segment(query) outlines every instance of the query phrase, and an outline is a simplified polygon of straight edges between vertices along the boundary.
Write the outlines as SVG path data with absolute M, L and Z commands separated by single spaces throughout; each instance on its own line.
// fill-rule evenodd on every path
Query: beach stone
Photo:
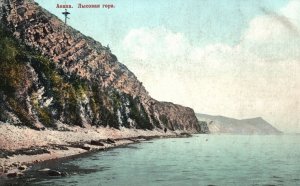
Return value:
M 184 137 L 191 137 L 192 135 L 186 132 L 183 132 L 179 134 L 181 135 L 179 136 Z
M 4 165 L 2 168 L 2 172 L 5 173 L 9 172 L 8 171 L 8 167 Z
M 104 144 L 99 141 L 93 140 L 91 140 L 91 145 L 102 146 L 104 146 Z
M 17 172 L 17 176 L 20 177 L 24 176 L 24 173 L 19 172 L 18 174 Z
M 66 177 L 64 176 L 68 176 L 68 173 L 66 172 L 61 172 L 61 176 Z
M 58 150 L 69 150 L 66 146 L 62 146 L 58 145 L 54 147 L 53 148 L 53 149 Z
M 26 170 L 27 168 L 27 166 L 25 165 L 21 165 L 23 166 L 19 166 L 18 169 L 21 170 Z
M 81 148 L 88 151 L 91 150 L 91 147 L 87 146 L 87 144 L 84 144 Z
M 48 153 L 48 154 L 51 152 L 46 149 L 42 148 L 33 148 L 31 149 L 22 149 L 18 150 L 18 154 L 33 155 Z
M 40 131 L 44 131 L 45 129 L 45 127 L 43 127 L 39 128 Z
M 8 172 L 7 177 L 11 177 L 9 178 L 13 177 L 17 177 L 17 173 L 15 172 L 11 172 L 13 173 L 9 173 Z
M 46 173 L 50 176 L 61 176 L 61 172 L 53 170 L 50 170 Z
M 109 144 L 114 143 L 116 142 L 112 139 L 108 138 L 107 141 L 106 139 L 107 143 L 111 143 Z
M 69 148 L 64 146 L 60 146 L 60 148 L 59 146 L 60 150 L 69 150 Z
M 49 168 L 46 168 L 38 170 L 40 172 L 46 172 L 51 170 Z
M 18 166 L 20 164 L 16 162 L 15 162 L 11 164 L 13 165 L 11 166 Z

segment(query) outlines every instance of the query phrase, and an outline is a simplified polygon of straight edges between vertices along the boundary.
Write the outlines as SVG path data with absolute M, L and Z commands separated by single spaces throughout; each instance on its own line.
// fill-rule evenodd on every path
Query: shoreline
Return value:
M 71 158 L 86 154 L 110 149 L 125 146 L 143 141 L 159 138 L 186 137 L 191 135 L 185 131 L 167 131 L 166 134 L 163 130 L 157 129 L 150 131 L 123 128 L 119 129 L 107 128 L 102 127 L 98 128 L 87 126 L 87 128 L 73 127 L 64 125 L 59 127 L 65 129 L 62 131 L 47 130 L 39 131 L 24 127 L 19 127 L 7 124 L 0 123 L 0 178 L 11 177 L 22 177 L 26 171 L 30 169 L 31 166 L 37 163 L 59 159 Z

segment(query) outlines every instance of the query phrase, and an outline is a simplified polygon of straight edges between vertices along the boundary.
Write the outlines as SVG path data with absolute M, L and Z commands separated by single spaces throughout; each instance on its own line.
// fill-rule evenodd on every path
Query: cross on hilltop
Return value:
M 68 14 L 70 14 L 67 10 L 66 8 L 64 13 L 63 11 L 62 14 L 64 14 L 65 18 L 65 24 L 67 24 L 67 19 L 71 19 L 68 17 Z

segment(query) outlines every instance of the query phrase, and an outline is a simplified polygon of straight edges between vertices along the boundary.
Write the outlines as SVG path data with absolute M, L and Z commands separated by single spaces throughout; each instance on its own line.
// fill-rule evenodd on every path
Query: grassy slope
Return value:
M 0 88 L 0 121 L 8 122 L 9 120 L 6 110 L 16 115 L 20 121 L 20 125 L 26 125 L 34 128 L 37 121 L 40 121 L 44 126 L 56 128 L 54 120 L 60 120 L 66 124 L 83 126 L 82 118 L 80 115 L 80 105 L 86 96 L 88 99 L 88 106 L 91 110 L 90 123 L 94 125 L 108 126 L 118 128 L 120 124 L 117 113 L 118 111 L 125 112 L 125 108 L 124 101 L 129 102 L 130 112 L 127 116 L 123 112 L 121 119 L 124 126 L 129 128 L 128 117 L 134 120 L 137 124 L 136 128 L 149 129 L 153 128 L 138 98 L 133 98 L 129 95 L 117 91 L 113 89 L 103 91 L 99 88 L 100 86 L 94 83 L 83 80 L 74 75 L 67 75 L 62 73 L 56 68 L 55 64 L 34 50 L 22 45 L 11 36 L 11 34 L 1 29 L 0 32 L 0 77 L 1 81 Z M 53 98 L 52 102 L 49 106 L 45 106 L 43 100 L 38 98 L 38 90 L 44 86 L 44 97 Z M 30 98 L 29 102 L 31 106 L 32 114 L 29 113 L 27 97 Z M 34 78 L 32 74 L 37 74 L 38 79 Z

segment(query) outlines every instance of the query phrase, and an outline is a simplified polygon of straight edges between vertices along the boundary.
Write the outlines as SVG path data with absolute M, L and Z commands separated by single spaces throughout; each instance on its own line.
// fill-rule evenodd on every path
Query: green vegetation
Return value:
M 44 107 L 44 108 L 39 107 L 35 108 L 37 109 L 38 115 L 40 119 L 41 122 L 47 127 L 52 127 L 53 123 L 54 122 L 50 113 L 49 109 Z
M 159 118 L 164 125 L 167 126 L 168 126 L 168 120 L 166 116 L 162 114 L 162 115 L 159 116 Z
M 81 115 L 82 110 L 94 126 L 108 126 L 118 128 L 122 125 L 129 128 L 128 117 L 136 122 L 136 128 L 143 129 L 153 129 L 153 127 L 143 105 L 138 98 L 134 98 L 130 95 L 118 91 L 112 88 L 103 90 L 99 84 L 82 79 L 74 74 L 68 76 L 51 61 L 37 51 L 22 45 L 9 33 L 0 28 L 0 120 L 6 121 L 7 117 L 3 111 L 8 110 L 16 115 L 24 125 L 34 128 L 37 118 L 44 126 L 55 128 L 55 120 L 59 120 L 70 125 L 83 125 Z M 153 115 L 151 118 L 159 128 L 160 125 Z M 52 99 L 51 103 L 46 105 L 44 101 L 50 98 Z M 119 123 L 118 112 L 120 112 L 122 124 Z M 129 115 L 125 112 L 129 107 Z M 129 101 L 129 106 L 124 104 Z M 88 103 L 84 103 L 87 99 Z
M 135 120 L 137 124 L 136 128 L 141 129 L 147 129 L 152 130 L 153 128 L 143 106 L 140 102 L 138 98 L 133 99 L 132 97 L 129 97 L 129 104 L 130 110 L 129 117 L 134 120 Z
M 12 110 L 18 117 L 24 126 L 25 125 L 31 127 L 33 127 L 32 122 L 33 118 L 30 117 L 27 112 L 26 108 L 25 108 L 22 106 L 20 104 L 16 99 L 12 97 L 8 97 L 7 100 L 6 100 Z
M 9 105 L 5 107 L 9 107 L 18 117 L 24 125 L 31 126 L 32 121 L 31 117 L 27 115 L 27 110 L 24 103 L 24 100 L 22 100 L 17 96 L 17 92 L 21 92 L 27 80 L 27 76 L 26 63 L 28 61 L 27 54 L 18 46 L 17 41 L 11 38 L 8 33 L 0 29 L 0 81 L 1 79 L 0 88 L 1 93 L 7 96 L 6 103 Z M 2 114 L 1 118 L 6 118 Z
M 81 119 L 79 115 L 79 109 L 78 102 L 85 92 L 88 86 L 79 80 L 74 81 L 71 83 L 58 73 L 54 64 L 44 57 L 27 49 L 19 44 L 16 40 L 12 38 L 10 34 L 1 29 L 0 32 L 0 76 L 1 82 L 0 87 L 0 91 L 3 91 L 5 95 L 9 97 L 7 103 L 9 108 L 16 114 L 23 124 L 33 127 L 34 119 L 28 115 L 28 108 L 27 108 L 24 100 L 26 95 L 20 95 L 21 93 L 26 94 L 30 92 L 32 96 L 38 89 L 38 83 L 45 87 L 45 95 L 49 97 L 53 97 L 53 105 L 51 109 L 43 106 L 36 97 L 31 96 L 31 102 L 33 107 L 33 111 L 37 113 L 40 121 L 47 127 L 54 127 L 54 119 L 58 119 L 63 112 L 64 114 L 65 122 L 71 124 L 81 124 Z M 34 81 L 28 72 L 28 68 L 26 67 L 29 63 L 38 75 L 40 82 L 32 82 Z M 50 111 L 52 109 L 56 109 L 59 114 L 56 117 L 52 115 Z M 26 87 L 26 82 L 33 85 L 31 87 Z
M 151 115 L 152 120 L 154 124 L 156 127 L 161 129 L 162 128 L 159 122 L 155 117 L 154 115 Z
M 118 108 L 119 110 L 122 105 L 121 97 L 119 93 L 115 91 L 113 91 L 110 93 L 110 97 L 112 101 L 113 107 L 114 112 L 117 112 Z
M 122 104 L 119 99 L 120 97 L 116 91 L 111 91 L 105 92 L 101 90 L 98 86 L 99 85 L 94 84 L 91 89 L 92 89 L 90 99 L 90 105 L 94 116 L 93 119 L 93 124 L 97 126 L 101 125 L 106 127 L 107 126 L 113 127 L 118 129 L 119 128 L 119 124 L 118 120 L 117 111 L 120 105 Z
M 18 46 L 17 48 L 17 44 L 15 40 L 8 37 L 7 38 L 7 33 L 1 30 L 0 31 L 0 80 L 1 78 L 0 91 L 4 92 L 8 95 L 14 95 L 15 91 L 21 88 L 26 80 L 26 62 L 25 64 L 26 58 L 26 53 L 24 53 Z M 23 61 L 22 64 L 18 61 Z

